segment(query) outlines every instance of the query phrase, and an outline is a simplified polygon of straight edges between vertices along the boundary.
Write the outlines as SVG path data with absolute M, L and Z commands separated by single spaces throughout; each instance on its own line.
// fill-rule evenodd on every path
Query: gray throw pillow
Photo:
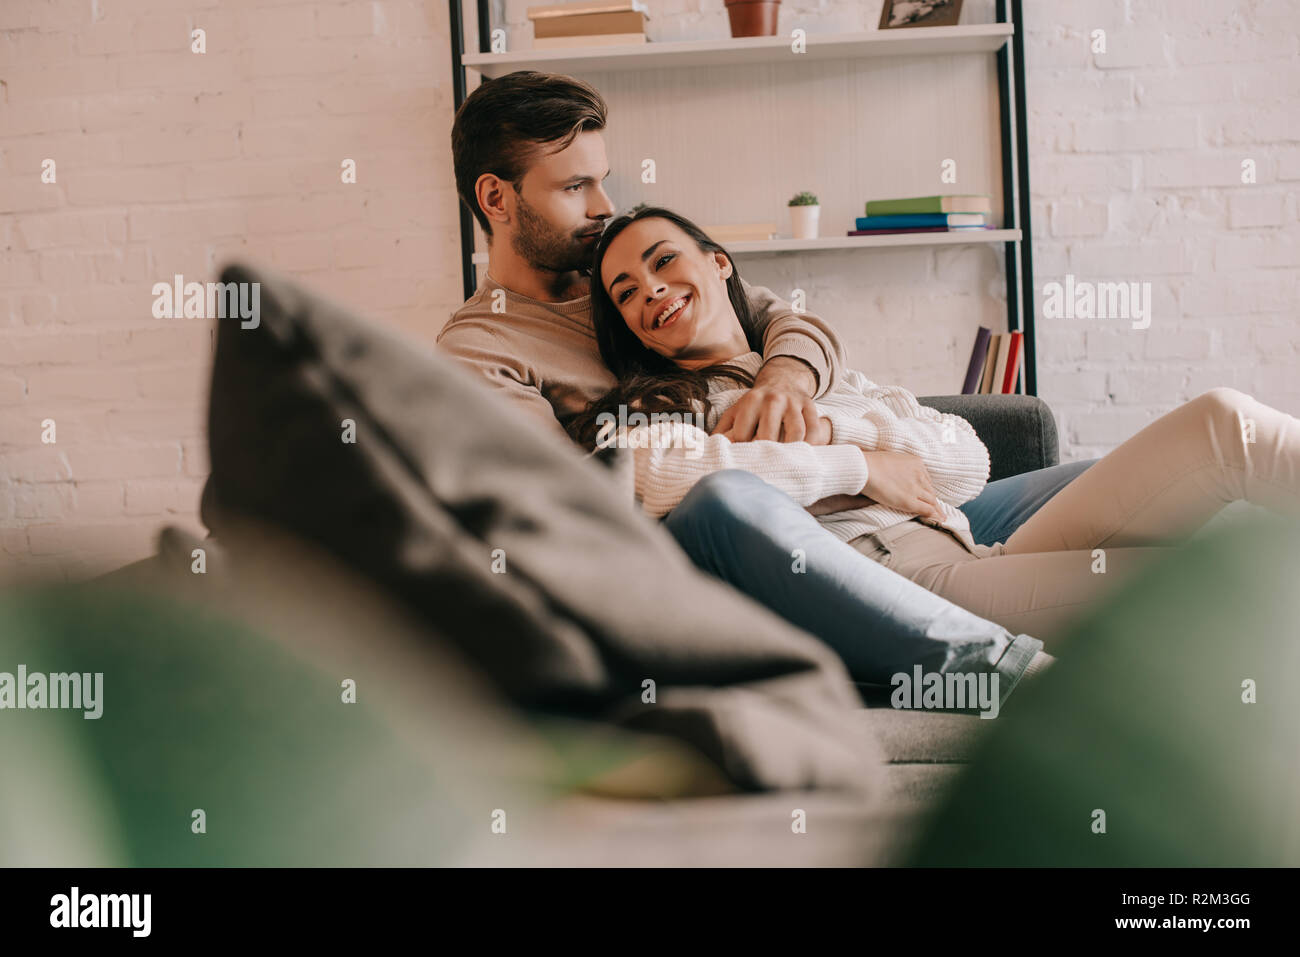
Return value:
M 696 746 L 744 789 L 836 787 L 874 790 L 880 757 L 875 743 L 847 719 L 861 703 L 840 661 L 830 649 L 733 590 L 697 571 L 665 530 L 635 509 L 601 466 L 539 431 L 479 382 L 428 347 L 358 318 L 272 273 L 235 264 L 223 269 L 222 282 L 261 284 L 257 324 L 220 319 L 209 412 L 211 476 L 203 497 L 203 518 L 218 539 L 226 511 L 275 524 L 319 545 L 410 606 L 482 669 L 511 700 L 524 707 L 675 736 Z

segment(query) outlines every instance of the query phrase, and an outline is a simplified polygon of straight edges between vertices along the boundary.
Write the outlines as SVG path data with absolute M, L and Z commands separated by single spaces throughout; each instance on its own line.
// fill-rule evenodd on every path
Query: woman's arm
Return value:
M 939 499 L 955 507 L 971 500 L 982 491 L 988 480 L 990 465 L 988 451 L 971 425 L 965 419 L 921 405 L 909 391 L 896 387 L 878 387 L 857 373 L 850 372 L 846 377 L 875 408 L 860 416 L 838 409 L 824 410 L 832 423 L 832 442 L 849 443 L 865 450 L 904 452 L 917 456 L 925 464 Z
M 803 442 L 783 443 L 767 440 L 737 443 L 682 422 L 663 422 L 618 432 L 618 444 L 631 448 L 636 494 L 646 512 L 658 519 L 672 510 L 703 476 L 725 469 L 740 469 L 751 472 L 805 507 L 831 495 L 860 493 L 868 481 L 868 469 L 862 450 L 850 445 L 813 446 Z

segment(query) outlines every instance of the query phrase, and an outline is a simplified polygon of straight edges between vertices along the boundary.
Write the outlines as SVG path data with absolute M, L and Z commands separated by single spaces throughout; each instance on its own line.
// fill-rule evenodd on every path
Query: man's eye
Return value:
M 582 184 L 576 184 L 572 186 L 566 187 L 566 191 L 574 190 L 582 188 Z

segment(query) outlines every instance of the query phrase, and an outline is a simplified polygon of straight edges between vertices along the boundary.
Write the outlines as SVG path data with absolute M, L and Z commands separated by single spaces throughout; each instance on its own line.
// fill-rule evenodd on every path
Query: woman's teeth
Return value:
M 685 308 L 689 297 L 683 297 L 676 302 L 664 313 L 660 316 L 656 318 L 653 324 L 653 329 L 658 329 L 673 320 L 675 316 Z

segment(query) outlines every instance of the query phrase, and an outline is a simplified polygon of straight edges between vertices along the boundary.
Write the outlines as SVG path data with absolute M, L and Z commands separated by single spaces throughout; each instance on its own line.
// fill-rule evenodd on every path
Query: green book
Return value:
M 936 213 L 992 213 L 991 201 L 987 195 L 942 195 L 936 196 L 868 201 L 865 206 L 865 216 Z

